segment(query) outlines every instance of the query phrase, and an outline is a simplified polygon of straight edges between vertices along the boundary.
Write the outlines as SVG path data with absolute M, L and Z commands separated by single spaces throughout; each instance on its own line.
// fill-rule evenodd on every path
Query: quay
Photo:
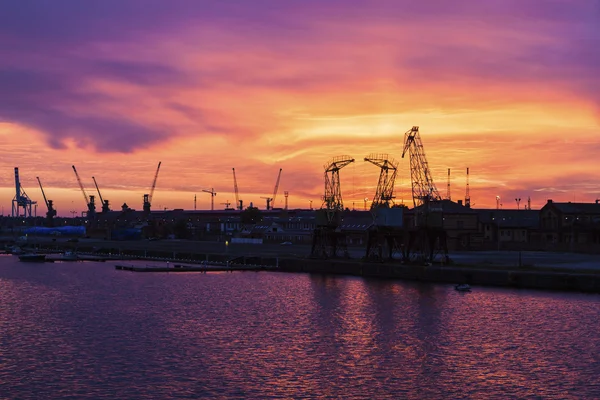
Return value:
M 256 271 L 273 270 L 273 267 L 265 266 L 261 266 L 229 265 L 204 265 L 198 266 L 175 264 L 172 266 L 150 266 L 122 265 L 118 264 L 114 266 L 116 270 L 121 270 L 135 272 L 204 272 L 202 273 L 211 272 L 222 272 L 245 271 Z

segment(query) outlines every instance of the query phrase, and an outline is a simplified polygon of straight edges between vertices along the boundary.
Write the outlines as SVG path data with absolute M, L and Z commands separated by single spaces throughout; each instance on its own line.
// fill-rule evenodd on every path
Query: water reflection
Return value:
M 448 286 L 371 280 L 350 277 L 265 273 L 203 274 L 135 274 L 116 271 L 108 264 L 66 264 L 29 268 L 19 263 L 0 262 L 0 385 L 9 398 L 73 397 L 78 398 L 290 398 L 322 397 L 345 398 L 479 398 L 568 397 L 569 391 L 585 398 L 599 398 L 598 387 L 592 384 L 600 373 L 598 362 L 600 296 L 592 296 L 479 288 L 465 296 Z

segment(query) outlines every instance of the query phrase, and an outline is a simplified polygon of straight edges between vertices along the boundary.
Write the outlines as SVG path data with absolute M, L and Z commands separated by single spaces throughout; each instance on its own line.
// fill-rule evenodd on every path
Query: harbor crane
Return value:
M 240 200 L 239 198 L 239 194 L 236 176 L 235 172 L 235 168 L 232 168 L 233 174 L 234 189 L 236 201 L 236 206 L 241 212 L 243 209 L 243 200 Z
M 151 204 L 157 181 L 157 180 L 161 165 L 161 161 L 159 161 L 154 177 L 152 185 L 149 194 L 144 194 L 143 197 L 143 211 L 146 213 L 150 213 L 151 208 Z
M 341 214 L 343 210 L 343 204 L 339 173 L 341 169 L 355 161 L 352 157 L 344 155 L 335 157 L 324 165 L 324 194 L 321 209 L 317 210 L 315 221 L 316 225 L 313 235 L 313 240 L 311 250 L 311 256 L 324 258 L 337 257 L 339 250 L 347 254 L 346 242 L 346 238 L 343 233 L 339 232 L 338 227 L 341 221 Z
M 49 200 L 47 199 L 41 182 L 39 177 L 36 177 L 37 180 L 43 196 L 47 209 L 46 217 L 46 221 L 47 227 L 53 227 L 54 224 L 53 221 L 57 213 L 53 206 L 53 200 Z
M 79 175 L 74 165 L 72 165 L 72 169 L 73 169 L 81 191 L 84 197 L 86 204 L 88 210 L 86 215 L 90 219 L 94 218 L 96 213 L 95 196 L 93 195 L 88 196 L 85 190 Z
M 16 194 L 12 202 L 12 217 L 32 217 L 32 206 L 37 206 L 37 202 L 30 199 L 21 185 L 19 176 L 19 172 L 18 167 L 14 168 Z M 23 210 L 21 215 L 21 209 Z
M 404 148 L 402 154 L 402 159 L 408 151 L 409 157 L 411 175 L 413 203 L 416 208 L 430 201 L 440 201 L 441 197 L 433 181 L 432 177 L 425 154 L 423 145 L 420 136 L 418 126 L 413 126 L 410 130 L 405 133 L 404 144 Z
M 280 181 L 282 170 L 280 167 L 273 194 L 271 197 L 261 197 L 261 198 L 266 200 L 266 210 L 270 210 L 274 208 L 276 198 Z
M 109 202 L 109 200 L 104 200 L 102 196 L 99 188 L 94 176 L 92 178 L 95 186 L 97 190 L 98 195 L 101 202 L 102 208 L 102 213 L 106 213 L 110 211 Z
M 420 136 L 418 126 L 414 126 L 405 133 L 402 159 L 408 151 L 410 165 L 413 201 L 415 213 L 414 225 L 409 233 L 409 241 L 404 254 L 405 259 L 414 257 L 427 264 L 432 263 L 435 255 L 443 252 L 443 259 L 447 261 L 448 255 L 446 233 L 444 229 L 443 210 L 441 206 L 442 199 L 433 181 Z
M 371 204 L 371 210 L 381 206 L 386 207 L 393 205 L 394 193 L 394 186 L 397 173 L 397 162 L 386 154 L 371 154 L 363 160 L 379 167 L 381 171 L 380 172 L 378 184 L 376 189 L 376 193 Z
M 214 196 L 218 195 L 217 194 L 214 190 L 214 188 L 209 189 L 211 190 L 205 189 L 203 189 L 202 192 L 209 193 L 211 196 L 211 211 L 214 211 Z

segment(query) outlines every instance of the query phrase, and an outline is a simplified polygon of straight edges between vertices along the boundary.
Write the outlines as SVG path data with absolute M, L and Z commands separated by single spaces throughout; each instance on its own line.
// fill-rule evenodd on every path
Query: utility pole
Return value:
M 197 206 L 197 197 L 195 193 L 194 198 L 194 209 L 196 212 Z
M 452 169 L 448 168 L 447 175 L 447 194 L 446 196 L 447 200 L 451 200 L 451 187 L 450 176 L 451 170 Z

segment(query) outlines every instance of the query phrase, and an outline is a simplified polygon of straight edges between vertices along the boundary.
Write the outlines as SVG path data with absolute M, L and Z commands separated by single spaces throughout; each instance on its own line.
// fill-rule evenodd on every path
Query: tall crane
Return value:
M 391 158 L 386 154 L 372 154 L 364 158 L 364 160 L 373 164 L 379 167 L 381 171 L 380 172 L 378 184 L 376 189 L 376 193 L 371 204 L 371 210 L 380 206 L 390 207 L 393 202 L 394 197 L 394 186 L 397 173 L 397 164 L 395 160 Z
M 47 226 L 49 227 L 53 227 L 53 220 L 57 213 L 53 206 L 53 200 L 49 200 L 47 199 L 41 182 L 39 177 L 35 177 L 38 181 L 47 209 L 46 218 L 47 216 Z
M 280 167 L 273 194 L 271 197 L 260 197 L 266 200 L 266 209 L 269 210 L 273 208 L 274 208 L 274 206 L 277 194 L 281 176 L 282 170 Z
M 101 202 L 102 206 L 102 213 L 105 213 L 110 211 L 109 202 L 109 200 L 104 200 L 102 196 L 99 188 L 96 181 L 94 175 L 92 178 L 95 186 L 97 190 L 99 198 Z
M 151 208 L 151 204 L 156 185 L 159 172 L 161 165 L 161 161 L 159 161 L 154 177 L 150 192 L 149 194 L 144 194 L 143 199 L 143 211 L 147 213 L 149 213 Z
M 355 161 L 354 158 L 347 156 L 339 156 L 333 158 L 329 163 L 324 165 L 325 171 L 324 175 L 325 189 L 322 208 L 341 211 L 343 210 L 343 204 L 339 174 L 339 171 L 344 167 Z
M 239 194 L 236 176 L 235 172 L 235 168 L 232 168 L 233 173 L 234 189 L 236 201 L 236 206 L 241 212 L 243 209 L 243 200 L 240 200 L 239 198 Z
M 209 189 L 211 190 L 205 189 L 203 189 L 202 192 L 209 193 L 211 196 L 211 211 L 215 210 L 214 209 L 214 198 L 217 194 L 214 190 L 214 188 Z
M 415 257 L 427 264 L 433 262 L 435 255 L 443 252 L 443 259 L 448 259 L 447 236 L 444 229 L 443 210 L 440 203 L 442 199 L 433 181 L 419 133 L 419 126 L 414 126 L 405 133 L 402 159 L 409 151 L 413 201 L 415 209 L 414 229 L 409 232 L 409 241 L 404 250 L 405 258 Z
M 404 148 L 402 154 L 402 159 L 409 151 L 409 157 L 411 174 L 413 202 L 415 207 L 422 205 L 430 201 L 441 200 L 441 197 L 433 181 L 432 177 L 425 154 L 424 149 L 419 133 L 419 126 L 413 126 L 410 130 L 405 133 L 404 144 Z
M 38 203 L 30 199 L 23 188 L 20 183 L 19 172 L 18 167 L 14 168 L 16 194 L 12 202 L 12 217 L 32 217 L 32 207 Z M 20 208 L 24 209 L 22 215 L 21 213 Z
M 469 184 L 469 167 L 467 167 L 466 172 L 466 183 L 465 202 L 465 206 L 469 208 L 471 207 L 470 191 Z
M 87 217 L 91 219 L 95 217 L 96 209 L 95 200 L 95 196 L 93 195 L 88 196 L 85 190 L 79 175 L 74 165 L 72 165 L 72 169 L 73 169 L 75 174 L 81 191 L 83 195 L 88 209 L 87 213 Z

